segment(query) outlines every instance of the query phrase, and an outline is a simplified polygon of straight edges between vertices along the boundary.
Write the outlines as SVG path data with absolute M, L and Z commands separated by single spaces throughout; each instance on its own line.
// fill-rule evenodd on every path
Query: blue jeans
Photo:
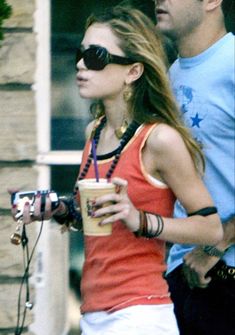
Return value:
M 172 299 L 174 303 L 174 311 L 177 319 L 180 335 L 235 335 L 235 279 L 223 280 L 216 277 L 211 282 L 207 288 L 203 289 L 198 288 L 194 289 L 189 288 L 184 278 L 181 265 L 165 277 L 166 278 L 170 289 Z

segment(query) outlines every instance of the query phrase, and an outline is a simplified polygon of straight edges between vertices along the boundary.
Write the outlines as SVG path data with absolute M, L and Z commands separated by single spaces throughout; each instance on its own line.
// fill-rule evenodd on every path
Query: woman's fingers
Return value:
M 52 212 L 51 208 L 52 204 L 50 199 L 49 194 L 42 194 L 39 192 L 31 199 L 27 199 L 27 201 L 25 201 L 21 200 L 18 204 L 13 204 L 11 209 L 12 215 L 15 221 L 19 220 L 20 218 L 23 222 L 23 223 L 27 224 L 33 221 L 39 221 L 43 219 L 47 220 L 51 218 L 52 216 Z
M 98 197 L 95 201 L 95 206 L 99 206 L 102 205 L 107 202 L 112 202 L 117 203 L 128 202 L 128 197 L 127 192 L 128 182 L 122 178 L 116 177 L 112 179 L 112 183 L 117 187 L 115 189 L 116 193 L 113 193 L 107 194 L 101 197 Z
M 30 209 L 31 205 L 30 202 L 26 202 L 24 205 L 22 218 L 24 223 L 27 224 L 31 223 L 32 221 L 32 219 Z
M 129 213 L 130 209 L 130 206 L 127 204 L 123 204 L 117 203 L 119 204 L 116 204 L 105 206 L 94 211 L 94 217 L 100 217 L 106 215 L 114 214 L 119 212 L 122 213 L 122 219 L 126 217 Z
M 105 195 L 96 199 L 93 205 L 93 213 L 94 217 L 101 217 L 105 215 L 109 216 L 100 221 L 100 225 L 114 222 L 120 220 L 127 226 L 130 231 L 136 231 L 139 227 L 139 213 L 137 209 L 133 205 L 128 195 L 128 181 L 118 177 L 114 177 L 111 181 L 116 187 L 116 193 L 113 193 Z
M 108 202 L 116 203 L 123 202 L 124 200 L 124 198 L 122 194 L 112 193 L 108 194 L 107 194 L 100 197 L 96 198 L 94 202 L 94 206 L 100 206 Z

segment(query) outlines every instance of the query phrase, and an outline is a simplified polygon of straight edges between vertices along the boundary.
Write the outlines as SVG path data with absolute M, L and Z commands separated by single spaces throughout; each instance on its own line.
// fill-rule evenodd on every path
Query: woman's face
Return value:
M 81 97 L 91 99 L 116 99 L 122 96 L 125 80 L 128 70 L 128 66 L 124 65 L 110 64 L 106 65 L 102 70 L 92 70 L 87 68 L 82 57 L 77 64 L 78 71 L 77 78 L 77 83 Z M 107 25 L 95 23 L 88 28 L 85 34 L 81 44 L 82 49 L 84 50 L 88 49 L 92 45 L 104 47 L 111 54 L 121 56 L 125 56 L 118 45 L 118 39 Z

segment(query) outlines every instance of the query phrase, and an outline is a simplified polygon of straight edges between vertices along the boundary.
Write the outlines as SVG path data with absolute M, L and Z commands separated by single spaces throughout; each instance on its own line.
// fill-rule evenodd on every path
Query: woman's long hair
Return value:
M 88 18 L 86 28 L 95 23 L 100 23 L 108 25 L 119 41 L 119 46 L 124 53 L 126 57 L 133 59 L 136 62 L 141 62 L 144 66 L 144 71 L 141 77 L 137 81 L 133 83 L 133 92 L 130 110 L 133 119 L 141 123 L 154 123 L 158 122 L 167 124 L 178 131 L 181 135 L 191 155 L 196 167 L 198 167 L 200 161 L 204 167 L 204 157 L 199 145 L 192 137 L 189 131 L 185 126 L 182 120 L 181 115 L 170 87 L 167 71 L 167 61 L 163 46 L 161 34 L 156 28 L 153 23 L 147 16 L 137 9 L 126 7 L 116 6 L 98 15 L 93 15 Z

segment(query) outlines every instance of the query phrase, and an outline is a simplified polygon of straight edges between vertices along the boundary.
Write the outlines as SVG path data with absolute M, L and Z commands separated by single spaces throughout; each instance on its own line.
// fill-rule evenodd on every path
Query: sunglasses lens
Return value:
M 89 49 L 85 50 L 84 55 L 84 62 L 87 68 L 93 70 L 102 70 L 108 63 L 108 54 L 106 49 L 101 47 L 90 47 Z
M 105 48 L 97 46 L 91 46 L 91 47 L 85 50 L 86 51 L 81 51 L 81 49 L 78 49 L 76 53 L 76 64 L 83 58 L 84 63 L 87 68 L 87 69 L 94 70 L 102 70 L 109 62 L 109 56 L 108 52 Z

